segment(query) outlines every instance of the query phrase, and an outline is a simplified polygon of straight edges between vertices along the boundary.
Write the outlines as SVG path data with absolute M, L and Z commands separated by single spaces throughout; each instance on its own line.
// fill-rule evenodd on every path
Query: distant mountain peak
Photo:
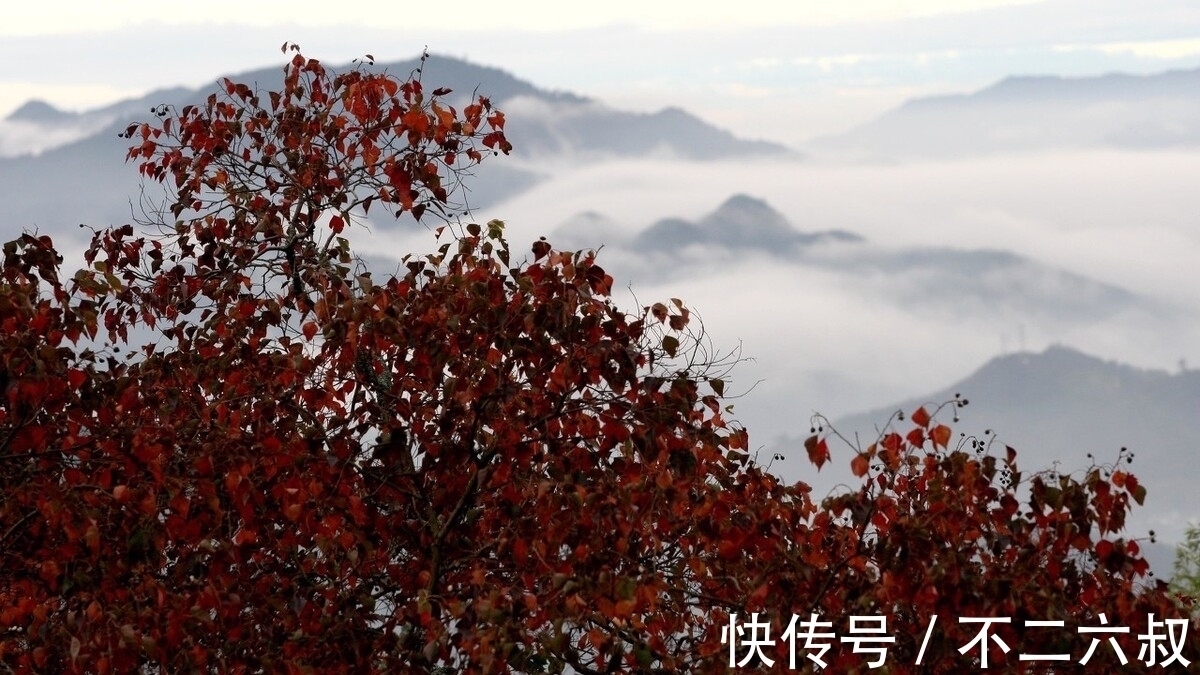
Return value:
M 783 216 L 777 211 L 765 200 L 742 193 L 732 195 L 707 217 L 716 217 L 726 213 L 746 214 L 766 217 L 780 220 L 784 220 Z
M 816 139 L 808 145 L 809 149 L 869 158 L 948 158 L 1010 152 L 1032 152 L 1068 148 L 1103 148 L 1146 149 L 1200 146 L 1200 68 L 1141 75 L 1114 73 L 1091 77 L 1064 77 L 1049 75 L 1011 76 L 974 93 L 938 95 L 913 99 L 871 121 L 842 134 Z
M 403 61 L 377 64 L 375 68 L 388 70 L 392 75 L 403 78 L 420 68 L 421 79 L 426 85 L 451 88 L 457 96 L 469 97 L 473 94 L 486 96 L 498 104 L 515 97 L 524 96 L 546 100 L 570 103 L 588 103 L 591 99 L 570 92 L 540 88 L 502 68 L 480 64 L 466 59 L 444 54 L 433 53 L 428 55 L 423 65 L 419 57 Z M 345 67 L 335 66 L 335 70 L 342 71 Z
M 740 242 L 760 242 L 766 244 L 794 238 L 798 234 L 784 216 L 769 205 L 765 200 L 742 194 L 736 194 L 725 201 L 717 209 L 700 220 L 699 224 L 705 231 L 709 239 L 730 245 L 736 245 Z
M 1049 445 L 1061 448 L 1071 447 L 1071 432 L 1090 439 L 1091 446 L 1102 446 L 1106 441 L 1117 446 L 1145 443 L 1157 419 L 1192 420 L 1200 407 L 1200 371 L 1182 371 L 1173 374 L 1162 370 L 1140 368 L 1095 356 L 1057 343 L 1039 352 L 1022 351 L 995 356 L 958 383 L 932 394 L 850 418 L 846 428 L 855 429 L 872 420 L 886 419 L 887 410 L 910 410 L 929 402 L 943 402 L 958 392 L 973 403 L 965 415 L 1027 442 L 1040 434 L 1026 434 L 1032 428 L 1042 428 L 1041 434 L 1054 439 Z M 1086 434 L 1070 431 L 1073 425 L 1065 421 L 1089 422 L 1095 427 Z M 1193 426 L 1185 437 L 1200 440 L 1200 430 Z
M 456 107 L 477 95 L 485 96 L 506 113 L 505 133 L 515 149 L 508 161 L 481 166 L 470 184 L 470 208 L 478 210 L 512 198 L 541 181 L 560 165 L 571 166 L 597 160 L 665 156 L 698 160 L 712 160 L 793 153 L 790 149 L 771 142 L 742 139 L 679 108 L 668 108 L 651 114 L 612 109 L 595 100 L 568 92 L 543 89 L 500 68 L 477 64 L 451 56 L 433 54 L 426 58 L 364 65 L 364 69 L 374 72 L 386 71 L 398 78 L 407 78 L 418 71 L 425 86 L 451 88 L 447 100 Z M 14 112 L 8 119 L 37 123 L 45 133 L 29 134 L 20 128 L 25 124 L 0 125 L 0 163 L 28 161 L 20 157 L 36 155 L 45 175 L 57 173 L 73 183 L 72 172 L 79 167 L 82 155 L 96 153 L 89 161 L 102 162 L 120 155 L 112 149 L 115 133 L 131 123 L 148 119 L 151 106 L 197 104 L 219 90 L 215 83 L 195 89 L 177 88 L 163 89 L 80 113 L 66 113 L 42 101 L 30 101 Z M 274 66 L 230 74 L 229 78 L 263 92 L 281 89 L 284 69 Z M 43 201 L 18 216 L 28 221 L 45 220 L 60 200 L 48 194 Z M 86 178 L 101 194 L 111 191 L 96 182 L 94 172 Z M 345 72 L 355 66 L 348 64 L 328 64 L 332 72 Z M 28 168 L 10 166 L 11 175 L 28 176 Z
M 991 359 L 965 380 L 963 386 L 972 386 L 968 383 L 983 381 L 996 381 L 1003 378 L 1018 382 L 1031 383 L 1031 378 L 1043 378 L 1059 379 L 1069 374 L 1100 369 L 1105 370 L 1115 369 L 1132 372 L 1136 370 L 1131 367 L 1105 361 L 1076 349 L 1060 344 L 1054 344 L 1047 347 L 1042 352 L 1021 351 L 999 355 Z
M 1063 345 L 1053 345 L 1040 352 L 1016 352 L 995 357 L 967 377 L 945 389 L 865 413 L 848 416 L 835 421 L 832 426 L 845 437 L 875 438 L 895 411 L 908 412 L 954 399 L 956 393 L 970 402 L 963 411 L 942 411 L 942 423 L 952 424 L 962 448 L 970 438 L 998 444 L 991 452 L 1003 456 L 1005 446 L 1013 446 L 1019 453 L 1018 463 L 1024 471 L 1052 470 L 1079 475 L 1097 468 L 1120 469 L 1134 473 L 1149 492 L 1145 505 L 1134 510 L 1125 525 L 1128 536 L 1142 537 L 1152 528 L 1168 541 L 1181 535 L 1185 522 L 1200 516 L 1200 507 L 1195 499 L 1195 449 L 1200 441 L 1200 371 L 1187 370 L 1171 373 L 1106 360 Z M 1160 575 L 1170 570 L 1170 550 L 1153 564 Z M 802 442 L 797 438 L 778 441 L 778 447 L 794 446 Z M 892 430 L 905 431 L 907 423 L 901 421 Z M 835 463 L 834 471 L 849 472 Z
M 28 101 L 9 114 L 5 119 L 11 121 L 22 121 L 38 123 L 57 123 L 69 121 L 75 118 L 77 114 L 59 109 L 42 99 L 33 99 Z
M 1066 77 L 1055 75 L 1016 75 L 1007 77 L 993 85 L 970 95 L 982 98 L 997 98 L 1030 97 L 1068 99 L 1090 98 L 1098 101 L 1127 99 L 1131 96 L 1143 96 L 1179 95 L 1196 97 L 1200 91 L 1200 68 L 1185 70 L 1174 70 L 1153 74 L 1133 74 L 1116 72 L 1087 77 Z
M 423 62 L 418 58 L 402 61 L 376 63 L 368 68 L 373 71 L 386 71 L 397 77 L 404 78 L 420 69 L 420 76 L 426 87 L 445 87 L 453 90 L 450 98 L 456 105 L 476 95 L 487 96 L 506 114 L 506 134 L 513 145 L 515 159 L 547 160 L 643 156 L 661 152 L 680 157 L 703 160 L 742 156 L 779 155 L 794 153 L 788 148 L 771 142 L 742 139 L 723 129 L 715 127 L 681 108 L 672 106 L 653 113 L 638 113 L 612 109 L 593 99 L 570 92 L 541 88 L 500 68 L 478 64 L 457 57 L 434 53 Z M 281 78 L 278 69 L 263 69 L 230 76 L 234 81 L 269 83 Z M 332 70 L 341 71 L 348 68 L 334 65 Z M 505 107 L 507 102 L 514 102 L 512 109 Z
M 690 244 L 714 244 L 734 249 L 757 249 L 780 253 L 821 240 L 861 241 L 861 237 L 844 231 L 805 233 L 797 231 L 784 216 L 763 199 L 739 193 L 732 196 L 722 203 L 713 211 L 695 222 L 675 217 L 659 219 L 637 237 L 637 245 L 644 250 L 674 250 Z

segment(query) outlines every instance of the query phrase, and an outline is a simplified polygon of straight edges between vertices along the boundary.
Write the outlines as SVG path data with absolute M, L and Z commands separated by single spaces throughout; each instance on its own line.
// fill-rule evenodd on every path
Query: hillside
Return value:
M 470 182 L 469 204 L 477 210 L 516 195 L 544 178 L 545 165 L 557 167 L 609 157 L 672 156 L 695 160 L 786 154 L 791 151 L 777 144 L 739 139 L 676 107 L 649 114 L 620 111 L 575 94 L 545 90 L 500 69 L 437 55 L 429 57 L 420 76 L 426 85 L 452 88 L 451 101 L 460 104 L 476 92 L 490 97 L 507 115 L 506 131 L 515 148 L 510 159 L 482 164 Z M 43 233 L 74 236 L 79 223 L 104 224 L 126 221 L 140 212 L 141 203 L 136 172 L 123 164 L 126 142 L 115 135 L 131 122 L 148 118 L 151 107 L 162 104 L 177 106 L 203 101 L 216 86 L 196 89 L 169 88 L 80 113 L 59 110 L 41 101 L 26 102 L 0 124 L 0 197 L 6 205 L 6 225 L 16 229 L 37 229 Z M 281 86 L 282 69 L 273 67 L 228 76 L 267 91 Z M 417 70 L 419 59 L 373 65 L 403 78 Z M 346 64 L 332 67 L 344 71 Z
M 604 213 L 590 211 L 577 214 L 552 231 L 551 240 L 561 247 L 580 248 L 604 245 L 625 249 L 615 264 L 626 274 L 644 280 L 706 273 L 705 261 L 719 260 L 735 262 L 750 256 L 762 256 L 793 269 L 815 270 L 838 278 L 840 289 L 867 297 L 883 297 L 904 307 L 918 307 L 960 317 L 1010 311 L 1025 317 L 1043 317 L 1047 322 L 1100 320 L 1134 307 L 1152 307 L 1152 302 L 1125 289 L 1049 265 L 1009 251 L 993 249 L 966 249 L 941 246 L 889 247 L 876 244 L 857 233 L 841 229 L 800 229 L 763 198 L 740 193 L 732 195 L 705 215 L 692 220 L 676 216 L 660 218 L 642 227 L 623 225 Z
M 975 93 L 937 96 L 912 100 L 872 121 L 842 134 L 821 138 L 809 143 L 806 149 L 816 153 L 879 159 L 954 158 L 984 154 L 1043 151 L 1054 149 L 1115 148 L 1141 150 L 1200 147 L 1200 68 L 1142 76 L 1113 74 L 1089 78 L 1042 76 L 1011 77 Z
M 1121 461 L 1121 468 L 1136 475 L 1148 491 L 1144 507 L 1136 507 L 1125 535 L 1144 539 L 1152 529 L 1161 545 L 1153 549 L 1152 564 L 1159 574 L 1169 575 L 1173 543 L 1181 540 L 1188 521 L 1200 521 L 1200 507 L 1194 497 L 1196 447 L 1200 446 L 1200 370 L 1183 370 L 1173 374 L 1157 370 L 1145 370 L 1096 358 L 1066 347 L 1056 346 L 1039 353 L 1016 353 L 997 357 L 955 384 L 923 396 L 834 421 L 833 429 L 866 447 L 898 410 L 908 414 L 919 407 L 932 408 L 959 395 L 970 403 L 959 411 L 959 422 L 953 423 L 953 407 L 945 408 L 937 418 L 955 429 L 954 445 L 974 437 L 991 442 L 996 453 L 1011 445 L 1018 451 L 1018 463 L 1024 472 L 1052 469 L 1078 474 L 1092 465 L 1106 465 Z M 816 495 L 823 496 L 837 485 L 856 484 L 847 466 L 853 452 L 839 442 L 830 442 L 834 461 L 818 473 L 807 469 L 803 479 L 813 484 Z M 769 449 L 796 455 L 804 440 L 798 436 L 778 438 Z

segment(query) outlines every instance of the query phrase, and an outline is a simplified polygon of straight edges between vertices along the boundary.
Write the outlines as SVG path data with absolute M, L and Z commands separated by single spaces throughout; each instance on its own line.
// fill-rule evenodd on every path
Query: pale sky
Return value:
M 9 2 L 0 12 L 0 117 L 35 96 L 65 109 L 82 110 L 171 85 L 202 86 L 222 75 L 283 63 L 278 48 L 284 40 L 301 44 L 305 55 L 338 65 L 369 52 L 382 61 L 413 58 L 423 49 L 505 69 L 544 88 L 569 90 L 621 108 L 646 112 L 677 105 L 745 137 L 766 138 L 796 144 L 814 136 L 845 130 L 916 96 L 974 91 L 1014 74 L 1096 75 L 1114 71 L 1145 73 L 1200 66 L 1200 3 L 1193 0 L 870 0 L 709 3 L 618 0 L 580 5 L 536 1 L 447 3 L 440 12 L 422 11 L 405 2 L 364 0 L 344 4 L 296 1 L 169 3 L 133 0 L 124 2 Z
M 1031 4 L 1038 0 L 853 0 L 781 3 L 776 0 L 748 0 L 736 3 L 648 2 L 636 0 L 613 0 L 585 5 L 529 0 L 502 2 L 470 0 L 446 5 L 448 13 L 402 12 L 403 5 L 389 0 L 366 0 L 345 5 L 352 13 L 334 17 L 329 2 L 267 0 L 254 3 L 231 0 L 187 4 L 142 0 L 126 0 L 117 2 L 72 4 L 68 12 L 61 2 L 29 3 L 5 9 L 0 35 L 9 36 L 95 33 L 145 22 L 177 24 L 231 23 L 264 26 L 292 23 L 308 26 L 355 25 L 367 21 L 376 28 L 441 30 L 451 26 L 460 30 L 522 30 L 555 31 L 623 24 L 657 30 L 683 30 L 713 28 L 746 28 L 785 25 L 827 25 L 856 21 L 885 20 L 963 12 L 997 6 Z

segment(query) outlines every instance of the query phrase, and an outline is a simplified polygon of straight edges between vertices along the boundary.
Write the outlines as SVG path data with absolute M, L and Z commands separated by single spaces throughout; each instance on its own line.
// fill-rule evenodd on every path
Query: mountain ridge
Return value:
M 911 423 L 905 420 L 919 407 L 936 414 L 933 424 L 948 424 L 954 433 L 949 446 L 970 450 L 970 440 L 980 440 L 989 452 L 1003 454 L 1006 445 L 1017 449 L 1017 462 L 1023 472 L 1055 471 L 1078 476 L 1094 467 L 1131 472 L 1148 491 L 1144 505 L 1136 505 L 1119 536 L 1141 539 L 1156 576 L 1170 577 L 1174 542 L 1182 541 L 1187 522 L 1200 522 L 1200 505 L 1195 502 L 1195 453 L 1200 444 L 1200 370 L 1181 369 L 1174 373 L 1103 359 L 1058 343 L 1040 352 L 1017 352 L 996 356 L 953 384 L 931 393 L 830 421 L 814 421 L 814 431 L 837 434 L 864 449 L 886 429 L 906 433 Z M 802 479 L 813 487 L 815 499 L 862 484 L 848 467 L 854 451 L 835 439 L 828 440 L 833 458 L 818 473 L 810 467 L 802 469 Z M 804 436 L 784 435 L 767 444 L 767 453 L 782 452 L 804 465 Z M 960 409 L 951 404 L 957 400 L 967 403 Z
M 740 139 L 676 107 L 649 114 L 614 110 L 578 94 L 542 89 L 503 70 L 450 57 L 433 55 L 423 62 L 419 59 L 362 65 L 369 71 L 388 71 L 402 78 L 420 67 L 424 84 L 453 89 L 449 100 L 460 105 L 475 92 L 490 96 L 503 111 L 503 102 L 536 99 L 547 111 L 543 113 L 506 112 L 506 132 L 515 149 L 506 162 L 488 162 L 475 169 L 469 195 L 471 208 L 479 210 L 523 192 L 544 179 L 549 169 L 565 159 L 582 162 L 611 157 L 637 158 L 664 152 L 697 161 L 736 157 L 790 154 L 792 150 L 775 144 Z M 65 112 L 44 103 L 27 103 L 9 115 L 7 132 L 54 137 L 65 142 L 53 147 L 32 148 L 13 138 L 0 138 L 0 151 L 6 145 L 35 152 L 0 158 L 0 185 L 5 185 L 10 224 L 69 232 L 78 222 L 120 222 L 137 208 L 139 179 L 135 170 L 123 164 L 126 143 L 115 135 L 132 122 L 149 117 L 152 106 L 198 104 L 218 88 L 215 84 L 197 88 L 169 87 L 78 113 Z M 251 69 L 227 77 L 265 91 L 282 86 L 282 67 Z M 65 200 L 54 184 L 73 184 L 81 200 Z M 113 195 L 129 195 L 128 201 L 113 202 Z M 329 66 L 335 72 L 343 72 L 351 66 Z
M 1024 470 L 1050 469 L 1043 460 L 1052 456 L 1064 472 L 1079 471 L 1093 462 L 1099 465 L 1122 461 L 1122 468 L 1133 472 L 1150 491 L 1145 508 L 1134 511 L 1138 524 L 1177 537 L 1187 519 L 1200 518 L 1200 506 L 1193 501 L 1194 455 L 1200 444 L 1200 370 L 1181 369 L 1177 372 L 1140 368 L 1113 360 L 1105 360 L 1060 344 L 1038 353 L 1020 352 L 996 356 L 958 382 L 932 393 L 836 420 L 832 425 L 842 433 L 872 439 L 876 428 L 898 411 L 908 414 L 920 406 L 929 410 L 958 396 L 970 403 L 960 411 L 943 411 L 943 422 L 951 425 L 955 432 L 1016 447 Z M 952 425 L 947 412 L 960 419 Z
M 476 94 L 487 96 L 503 109 L 503 102 L 529 97 L 553 106 L 566 106 L 534 120 L 523 120 L 520 112 L 506 114 L 510 121 L 510 137 L 517 141 L 544 137 L 546 124 L 560 117 L 579 122 L 566 125 L 569 137 L 584 150 L 607 148 L 619 155 L 636 155 L 647 150 L 646 136 L 656 136 L 666 140 L 680 156 L 702 159 L 734 155 L 786 154 L 794 151 L 783 146 L 765 141 L 741 139 L 676 106 L 669 106 L 653 113 L 635 113 L 610 108 L 591 98 L 570 92 L 541 88 L 500 68 L 475 63 L 454 57 L 432 54 L 425 59 L 415 58 L 401 61 L 361 63 L 357 66 L 371 72 L 388 72 L 397 77 L 419 75 L 424 84 L 452 90 L 446 99 L 461 106 Z M 158 105 L 199 104 L 209 93 L 220 91 L 216 82 L 225 77 L 263 91 L 282 87 L 283 70 L 276 66 L 243 71 L 215 78 L 213 84 L 196 88 L 168 87 L 79 112 L 61 110 L 39 99 L 28 100 L 7 116 L 4 120 L 42 124 L 58 124 L 141 114 Z M 106 130 L 120 130 L 133 120 L 112 118 Z M 606 126 L 605 133 L 597 140 L 589 137 L 587 129 L 598 125 Z M 347 71 L 357 64 L 326 65 L 334 73 Z M 572 149 L 569 145 L 558 144 L 546 149 L 558 152 Z M 521 125 L 536 121 L 540 127 L 527 133 Z M 539 143 L 530 141 L 529 146 L 537 148 Z M 696 140 L 687 134 L 703 136 Z M 623 134 L 631 140 L 623 142 Z M 519 153 L 521 146 L 514 142 Z
M 1012 76 L 972 93 L 945 94 L 912 99 L 866 123 L 843 133 L 816 138 L 804 147 L 810 152 L 882 159 L 948 159 L 974 155 L 1073 148 L 1112 148 L 1142 150 L 1200 146 L 1200 68 L 1171 70 L 1147 75 L 1112 73 L 1091 77 L 1070 77 L 1039 75 Z
M 551 233 L 553 243 L 570 248 L 593 248 L 601 244 L 619 247 L 629 252 L 628 259 L 642 261 L 629 271 L 661 278 L 698 272 L 705 268 L 694 263 L 717 259 L 732 261 L 750 255 L 781 261 L 792 267 L 843 275 L 841 291 L 888 297 L 900 305 L 936 315 L 1010 317 L 1054 323 L 1063 319 L 1101 321 L 1137 306 L 1148 307 L 1153 301 L 1129 290 L 1009 251 L 991 248 L 953 248 L 932 241 L 922 246 L 892 247 L 875 243 L 852 231 L 841 229 L 799 229 L 764 199 L 737 192 L 706 214 L 694 219 L 671 216 L 660 218 L 633 233 L 611 218 L 593 210 L 572 216 Z M 689 262 L 684 265 L 659 265 L 669 260 Z
M 678 218 L 667 218 L 656 221 L 638 235 L 632 244 L 641 251 L 668 251 L 683 246 L 695 244 L 714 244 L 735 249 L 759 249 L 781 253 L 798 246 L 803 246 L 821 241 L 860 242 L 863 238 L 853 233 L 841 230 L 803 232 L 794 228 L 790 222 L 763 199 L 738 192 L 725 200 L 712 211 L 694 222 Z

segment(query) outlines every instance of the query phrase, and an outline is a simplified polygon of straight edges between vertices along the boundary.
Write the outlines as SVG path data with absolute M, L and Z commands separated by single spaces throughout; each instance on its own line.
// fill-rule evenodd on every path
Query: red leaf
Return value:
M 889 433 L 881 439 L 880 444 L 884 450 L 893 453 L 899 453 L 904 443 L 898 433 Z
M 1136 493 L 1140 485 L 1138 480 L 1134 474 L 1125 474 L 1124 487 L 1127 491 Z M 1115 472 L 1114 474 L 1114 484 L 1115 482 Z
M 73 368 L 68 370 L 67 377 L 69 386 L 73 389 L 77 389 L 87 380 L 87 375 L 84 371 Z
M 912 413 L 911 418 L 913 422 L 920 427 L 924 428 L 928 426 L 931 420 L 930 416 L 927 412 L 924 407 L 921 407 Z
M 1146 488 L 1139 484 L 1132 490 L 1133 498 L 1138 505 L 1144 505 L 1144 503 L 1147 492 Z
M 830 459 L 830 454 L 825 440 L 814 435 L 805 440 L 805 447 L 810 461 L 820 470 L 825 462 Z
M 851 460 L 851 467 L 852 471 L 856 477 L 862 477 L 868 473 L 870 462 L 870 457 L 865 453 L 859 453 Z
M 906 439 L 910 445 L 916 448 L 922 447 L 925 441 L 925 436 L 923 428 L 914 428 L 907 434 Z
M 759 607 L 766 600 L 769 593 L 771 584 L 767 583 L 763 583 L 750 595 L 747 601 L 748 606 L 752 606 Z
M 948 426 L 944 425 L 939 425 L 930 431 L 930 438 L 933 440 L 935 447 L 948 448 L 948 444 L 951 438 L 952 432 Z

